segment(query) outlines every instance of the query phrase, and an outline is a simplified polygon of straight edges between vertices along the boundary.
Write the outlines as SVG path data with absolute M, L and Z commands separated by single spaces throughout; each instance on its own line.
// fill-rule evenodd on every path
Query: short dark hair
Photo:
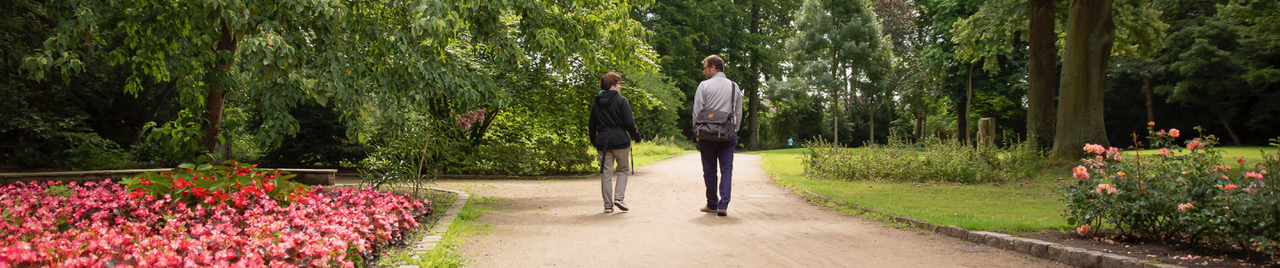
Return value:
M 600 90 L 608 90 L 614 85 L 618 84 L 621 80 L 620 75 L 614 72 L 609 72 L 601 77 L 600 84 Z
M 711 66 L 715 68 L 719 71 L 724 71 L 724 60 L 717 55 L 713 54 L 713 55 L 708 56 L 702 61 L 704 68 L 707 66 Z

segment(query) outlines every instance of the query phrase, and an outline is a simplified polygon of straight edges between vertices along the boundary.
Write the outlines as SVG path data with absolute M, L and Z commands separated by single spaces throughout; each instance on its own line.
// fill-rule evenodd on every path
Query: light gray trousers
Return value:
M 601 171 L 602 196 L 604 201 L 604 208 L 613 208 L 613 200 L 623 201 L 626 188 L 627 180 L 630 171 L 628 154 L 631 148 L 611 150 L 599 150 Z M 612 180 L 616 172 L 617 182 L 615 186 Z

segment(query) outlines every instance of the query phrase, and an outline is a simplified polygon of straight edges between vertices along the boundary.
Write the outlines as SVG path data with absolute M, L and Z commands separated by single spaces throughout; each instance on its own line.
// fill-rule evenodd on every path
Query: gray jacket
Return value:
M 733 116 L 731 123 L 737 127 L 735 131 L 740 129 L 742 120 L 742 109 L 741 98 L 743 94 L 740 87 L 734 90 L 736 83 L 726 78 L 723 72 L 718 72 L 710 78 L 701 82 L 696 90 L 692 112 L 692 124 L 696 125 L 699 117 L 699 112 L 704 110 L 723 111 L 729 111 L 732 109 Z M 734 104 L 735 101 L 739 103 Z

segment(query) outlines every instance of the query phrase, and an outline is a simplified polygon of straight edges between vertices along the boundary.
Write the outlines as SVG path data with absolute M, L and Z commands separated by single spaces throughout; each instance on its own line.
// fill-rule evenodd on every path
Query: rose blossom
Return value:
M 1117 189 L 1112 186 L 1109 184 L 1099 184 L 1095 189 L 1096 192 L 1100 194 L 1113 194 L 1117 192 Z
M 1074 177 L 1080 179 L 1089 179 L 1090 177 L 1088 173 L 1086 168 L 1083 166 L 1078 166 L 1074 168 L 1073 169 Z
M 1247 178 L 1259 180 L 1263 180 L 1264 178 L 1262 174 L 1255 172 L 1246 172 L 1245 177 Z
M 1179 204 L 1177 207 L 1179 211 L 1185 212 L 1189 209 L 1195 208 L 1193 207 L 1195 206 L 1191 203 L 1186 203 L 1182 204 Z
M 1076 229 L 1076 232 L 1081 235 L 1087 235 L 1091 229 L 1091 228 L 1088 224 L 1084 224 Z
M 1169 132 L 1168 132 L 1171 137 L 1176 138 L 1180 136 L 1180 132 L 1178 129 L 1174 128 L 1175 129 L 1170 129 Z
M 1164 156 L 1168 156 L 1172 155 L 1172 151 L 1166 148 L 1161 148 L 1159 155 Z
M 1199 140 L 1194 140 L 1187 143 L 1187 149 L 1191 150 L 1195 150 L 1198 148 L 1203 148 L 1204 144 Z
M 1097 144 L 1086 144 L 1083 149 L 1084 151 L 1095 154 L 1102 154 L 1106 153 L 1106 149 L 1102 146 Z

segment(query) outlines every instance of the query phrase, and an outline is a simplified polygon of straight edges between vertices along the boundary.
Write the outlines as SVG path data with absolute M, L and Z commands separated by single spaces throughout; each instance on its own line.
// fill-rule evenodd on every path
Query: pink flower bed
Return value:
M 132 196 L 121 184 L 105 181 L 78 183 L 17 183 L 0 187 L 0 267 L 259 267 L 334 266 L 351 267 L 366 262 L 376 249 L 401 240 L 407 231 L 418 226 L 416 218 L 430 213 L 430 206 L 404 196 L 365 189 L 347 189 L 329 190 L 318 188 L 307 191 L 295 202 L 283 206 L 270 197 L 259 195 L 240 208 L 226 203 L 189 205 L 166 194 L 158 198 L 150 195 Z

